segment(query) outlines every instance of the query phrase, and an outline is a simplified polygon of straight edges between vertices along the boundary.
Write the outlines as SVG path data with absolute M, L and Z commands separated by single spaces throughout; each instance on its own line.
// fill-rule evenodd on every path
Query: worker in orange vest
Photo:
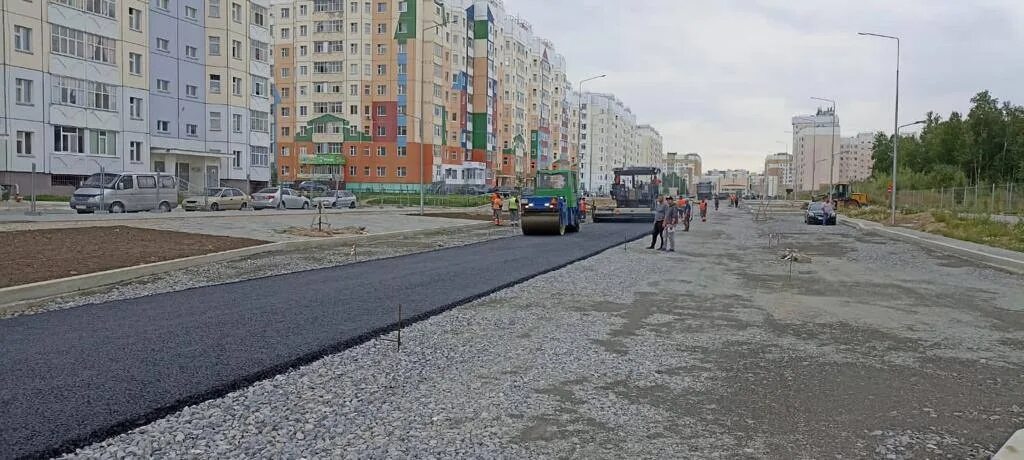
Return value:
M 699 210 L 702 222 L 706 222 L 707 213 L 708 205 L 706 199 L 702 198 L 699 204 Z
M 580 211 L 579 209 L 580 215 L 580 220 L 584 222 L 586 221 L 587 211 L 587 206 L 586 197 L 580 197 L 580 205 L 579 203 Z
M 501 213 L 503 201 L 499 193 L 495 192 L 491 200 L 492 210 L 493 216 L 493 220 L 496 225 L 500 226 Z

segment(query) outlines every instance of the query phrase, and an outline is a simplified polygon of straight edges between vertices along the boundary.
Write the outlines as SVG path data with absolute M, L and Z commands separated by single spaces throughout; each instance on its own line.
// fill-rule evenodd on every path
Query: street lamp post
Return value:
M 577 154 L 581 153 L 582 138 L 581 140 L 582 114 L 583 83 L 589 81 L 606 77 L 606 74 L 599 75 L 584 79 L 579 82 L 578 102 L 577 113 L 578 117 L 577 130 Z M 589 170 L 587 186 L 586 188 L 589 193 L 593 188 L 592 178 L 593 174 L 593 158 L 588 151 L 589 163 Z
M 424 111 L 426 79 L 424 77 L 424 65 L 425 36 L 427 31 L 433 30 L 447 25 L 447 15 L 442 4 L 435 0 L 435 3 L 442 7 L 441 13 L 442 21 L 431 26 L 423 28 L 419 38 L 420 46 L 420 52 L 417 57 L 419 61 L 419 76 L 421 83 L 420 87 L 419 134 L 420 141 L 419 152 L 420 167 L 419 168 L 419 182 L 420 195 L 419 214 L 424 215 L 425 190 L 424 175 L 425 164 L 424 157 L 424 151 L 425 133 L 424 126 L 425 120 Z
M 828 196 L 830 202 L 832 200 L 834 191 L 833 178 L 834 170 L 836 123 L 836 102 L 830 99 L 815 97 L 811 97 L 811 99 L 832 103 L 831 112 L 832 110 L 832 133 L 830 161 L 829 186 L 829 191 Z
M 895 92 L 894 117 L 893 152 L 892 172 L 891 221 L 891 225 L 896 225 L 896 175 L 897 165 L 899 118 L 899 79 L 900 57 L 900 40 L 898 37 L 873 33 L 859 32 L 858 35 L 865 36 L 870 36 L 894 40 L 896 41 L 896 69 Z

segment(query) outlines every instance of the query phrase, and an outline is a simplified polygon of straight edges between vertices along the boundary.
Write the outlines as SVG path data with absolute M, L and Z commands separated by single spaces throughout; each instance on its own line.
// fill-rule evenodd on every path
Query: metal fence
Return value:
M 1024 184 L 993 184 L 964 187 L 953 187 L 924 190 L 898 191 L 897 200 L 897 205 L 902 208 L 935 209 L 969 213 L 1024 215 Z

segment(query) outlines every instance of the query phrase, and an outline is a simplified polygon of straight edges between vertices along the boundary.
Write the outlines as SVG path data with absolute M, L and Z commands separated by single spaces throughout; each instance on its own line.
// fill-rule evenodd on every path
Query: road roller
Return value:
M 563 235 L 567 232 L 579 232 L 581 224 L 579 184 L 576 171 L 568 170 L 543 170 L 537 172 L 534 190 L 532 194 L 523 198 L 522 205 L 521 229 L 525 235 Z

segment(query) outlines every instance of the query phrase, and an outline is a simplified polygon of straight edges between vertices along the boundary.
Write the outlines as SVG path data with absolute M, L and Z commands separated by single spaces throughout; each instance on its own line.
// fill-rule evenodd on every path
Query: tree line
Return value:
M 921 132 L 916 136 L 899 136 L 898 163 L 901 188 L 921 189 L 994 183 L 1017 182 L 1024 178 L 1024 107 L 996 99 L 987 90 L 977 93 L 971 100 L 971 108 L 965 116 L 955 110 L 945 119 L 933 112 L 927 112 Z M 875 135 L 873 151 L 873 179 L 888 181 L 891 174 L 893 136 L 880 132 Z

